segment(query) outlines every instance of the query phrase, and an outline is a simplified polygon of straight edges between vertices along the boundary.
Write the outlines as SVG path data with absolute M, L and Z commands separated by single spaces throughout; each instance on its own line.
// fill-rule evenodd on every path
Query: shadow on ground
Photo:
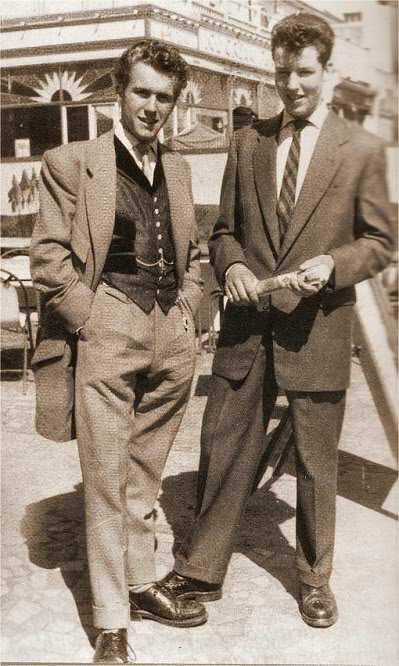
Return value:
M 276 496 L 269 488 L 263 487 L 252 495 L 242 519 L 235 546 L 234 551 L 245 554 L 249 559 L 279 580 L 289 594 L 295 598 L 295 582 L 292 576 L 292 567 L 295 556 L 295 551 L 283 534 L 278 526 L 294 516 L 294 509 Z M 195 509 L 196 481 L 198 475 L 194 472 L 186 472 L 164 478 L 159 499 L 159 503 L 173 532 L 174 538 L 174 553 L 178 549 L 184 535 L 194 519 Z
M 266 483 L 262 480 L 250 499 L 243 517 L 234 550 L 242 553 L 280 582 L 291 596 L 296 597 L 296 585 L 292 575 L 295 557 L 295 550 L 286 539 L 279 526 L 294 516 L 295 512 L 291 506 L 279 499 L 271 489 L 272 481 L 270 474 Z M 398 472 L 389 468 L 344 451 L 339 451 L 338 495 L 395 520 L 399 517 L 383 507 L 385 501 L 398 477 Z M 173 476 L 169 476 L 163 480 L 159 502 L 174 534 L 174 553 L 178 548 L 195 517 L 196 487 L 197 472 L 186 472 Z M 295 477 L 294 450 L 290 449 L 279 474 L 286 473 Z
M 398 521 L 398 515 L 384 508 L 384 504 L 398 477 L 398 471 L 345 451 L 339 451 L 338 462 L 338 474 L 337 495 Z M 295 467 L 291 451 L 284 465 L 283 471 L 295 477 Z
M 92 625 L 91 601 L 85 541 L 83 487 L 81 483 L 76 485 L 74 491 L 47 498 L 28 506 L 21 523 L 21 531 L 28 547 L 30 561 L 39 567 L 46 569 L 59 568 L 66 586 L 72 593 L 82 626 L 93 646 L 95 638 L 95 631 Z M 292 572 L 295 556 L 294 548 L 290 545 L 280 528 L 283 523 L 293 518 L 295 511 L 291 506 L 277 497 L 273 491 L 270 479 L 266 482 L 262 481 L 248 503 L 237 538 L 235 552 L 240 552 L 279 581 L 291 596 L 296 597 L 296 582 Z M 338 495 L 396 520 L 396 515 L 384 510 L 383 504 L 397 478 L 396 471 L 343 451 L 339 452 L 339 472 Z M 195 516 L 196 483 L 197 472 L 191 471 L 167 477 L 163 480 L 159 502 L 174 536 L 174 552 L 178 547 Z M 285 460 L 283 472 L 295 476 L 292 449 Z
M 43 569 L 59 569 L 61 573 L 66 586 L 72 593 L 81 623 L 93 647 L 96 635 L 92 623 L 91 600 L 86 549 L 83 491 L 83 483 L 75 485 L 75 491 L 51 497 L 29 505 L 21 522 L 21 533 L 25 539 L 28 549 L 30 562 Z

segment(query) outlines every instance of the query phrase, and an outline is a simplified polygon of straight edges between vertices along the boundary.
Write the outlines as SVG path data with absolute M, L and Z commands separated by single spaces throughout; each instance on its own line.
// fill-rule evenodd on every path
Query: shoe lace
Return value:
M 123 636 L 116 632 L 107 632 L 104 637 L 104 646 L 103 653 L 106 658 L 117 656 L 120 652 L 126 645 L 128 654 L 129 663 L 136 661 L 136 655 L 132 647 L 127 640 Z

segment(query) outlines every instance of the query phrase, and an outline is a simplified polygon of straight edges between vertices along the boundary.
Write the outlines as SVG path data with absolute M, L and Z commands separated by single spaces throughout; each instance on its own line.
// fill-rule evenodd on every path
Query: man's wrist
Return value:
M 243 262 L 235 262 L 230 265 L 227 268 L 224 273 L 223 278 L 224 283 L 226 279 L 228 274 L 231 270 L 234 267 L 239 265 L 247 267 L 245 263 Z

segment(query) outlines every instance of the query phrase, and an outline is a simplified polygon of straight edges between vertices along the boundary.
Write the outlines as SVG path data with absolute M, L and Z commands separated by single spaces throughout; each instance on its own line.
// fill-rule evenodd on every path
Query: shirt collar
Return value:
M 320 130 L 329 112 L 329 110 L 325 103 L 321 103 L 306 120 L 315 127 Z M 284 108 L 283 113 L 283 118 L 281 126 L 281 129 L 285 127 L 289 123 L 295 120 Z
M 119 120 L 115 127 L 115 135 L 119 140 L 127 149 L 129 152 L 136 151 L 137 146 L 140 142 L 129 132 L 124 128 L 120 120 Z M 158 143 L 157 138 L 154 141 L 150 143 L 150 153 L 155 159 L 157 155 Z

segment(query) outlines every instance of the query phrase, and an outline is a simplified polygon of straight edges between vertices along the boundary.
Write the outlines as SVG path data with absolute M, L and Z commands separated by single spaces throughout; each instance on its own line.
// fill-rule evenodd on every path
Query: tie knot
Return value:
M 136 148 L 138 152 L 141 156 L 142 158 L 144 155 L 148 155 L 151 149 L 151 146 L 148 144 L 144 143 L 141 143 L 137 144 Z
M 307 120 L 305 119 L 298 119 L 293 121 L 295 132 L 300 132 L 309 124 Z

